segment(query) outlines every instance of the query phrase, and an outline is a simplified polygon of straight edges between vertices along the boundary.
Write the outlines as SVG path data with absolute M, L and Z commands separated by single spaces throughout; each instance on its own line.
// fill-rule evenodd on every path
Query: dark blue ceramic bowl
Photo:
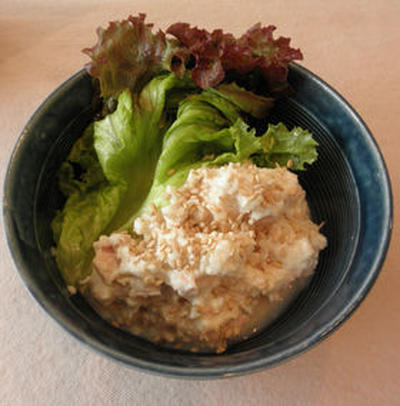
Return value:
M 55 173 L 71 147 L 91 118 L 91 101 L 93 90 L 90 77 L 82 70 L 63 84 L 42 104 L 25 127 L 11 156 L 5 183 L 3 214 L 9 247 L 18 271 L 29 290 L 43 308 L 62 326 L 73 335 L 94 349 L 125 364 L 147 371 L 180 377 L 225 377 L 257 371 L 279 363 L 308 349 L 326 337 L 351 315 L 372 286 L 380 270 L 388 247 L 392 224 L 392 200 L 389 179 L 381 154 L 370 132 L 356 112 L 327 84 L 299 65 L 291 65 L 289 80 L 296 91 L 293 96 L 278 103 L 271 120 L 282 121 L 289 125 L 300 125 L 312 131 L 319 143 L 319 159 L 309 170 L 299 176 L 307 192 L 313 218 L 317 222 L 326 222 L 322 229 L 328 240 L 328 247 L 321 254 L 317 271 L 309 287 L 275 323 L 253 338 L 233 346 L 221 355 L 209 354 L 196 354 L 165 349 L 116 329 L 101 319 L 78 294 L 70 297 L 50 253 L 53 244 L 50 221 L 61 202 L 55 181 Z

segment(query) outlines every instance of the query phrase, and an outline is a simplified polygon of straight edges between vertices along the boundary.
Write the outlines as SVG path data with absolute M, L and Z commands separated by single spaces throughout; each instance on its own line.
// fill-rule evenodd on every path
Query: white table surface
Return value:
M 212 29 L 219 27 L 238 34 L 257 21 L 278 26 L 278 34 L 293 37 L 293 45 L 302 49 L 305 56 L 304 65 L 324 79 L 345 96 L 367 122 L 381 148 L 390 171 L 395 199 L 395 221 L 399 214 L 400 155 L 400 30 L 399 26 L 400 0 L 342 0 L 326 2 L 314 0 L 262 0 L 242 1 L 144 0 L 130 1 L 60 0 L 0 0 L 0 171 L 3 180 L 9 154 L 24 124 L 40 103 L 56 86 L 80 69 L 87 59 L 79 50 L 94 43 L 96 26 L 140 12 L 146 12 L 150 21 L 163 28 L 178 20 L 185 21 Z M 400 234 L 395 226 L 390 250 L 380 277 L 368 297 L 350 320 L 328 339 L 310 351 L 282 365 L 253 375 L 220 381 L 185 381 L 153 376 L 124 367 L 93 352 L 70 336 L 44 313 L 26 291 L 13 266 L 3 237 L 0 242 L 0 405 L 240 405 L 400 405 Z

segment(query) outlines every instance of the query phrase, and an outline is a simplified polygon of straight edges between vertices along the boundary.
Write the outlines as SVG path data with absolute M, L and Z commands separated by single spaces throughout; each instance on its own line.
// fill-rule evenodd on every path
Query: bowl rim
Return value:
M 291 63 L 289 68 L 315 81 L 326 92 L 330 93 L 344 108 L 364 131 L 366 137 L 380 167 L 382 186 L 386 193 L 385 210 L 386 215 L 383 222 L 386 226 L 374 260 L 370 267 L 364 280 L 342 311 L 334 315 L 329 322 L 318 328 L 312 335 L 302 339 L 299 343 L 290 346 L 284 351 L 266 357 L 232 366 L 202 367 L 182 367 L 160 364 L 140 359 L 111 348 L 95 339 L 75 326 L 67 317 L 46 299 L 46 295 L 33 283 L 29 276 L 29 271 L 24 265 L 14 242 L 16 236 L 13 229 L 11 214 L 7 207 L 11 192 L 11 180 L 15 162 L 21 146 L 29 133 L 29 129 L 39 113 L 51 105 L 52 101 L 57 98 L 60 91 L 64 90 L 78 78 L 86 74 L 85 68 L 80 70 L 63 82 L 51 92 L 39 106 L 24 126 L 16 141 L 8 161 L 3 184 L 3 206 L 1 220 L 9 251 L 13 260 L 13 265 L 27 290 L 45 312 L 65 330 L 92 349 L 126 366 L 147 372 L 169 377 L 192 379 L 207 379 L 224 378 L 253 373 L 281 364 L 311 349 L 334 332 L 354 313 L 371 289 L 375 282 L 383 265 L 390 243 L 393 225 L 393 197 L 390 176 L 381 151 L 369 128 L 360 116 L 345 98 L 318 76 L 298 63 Z

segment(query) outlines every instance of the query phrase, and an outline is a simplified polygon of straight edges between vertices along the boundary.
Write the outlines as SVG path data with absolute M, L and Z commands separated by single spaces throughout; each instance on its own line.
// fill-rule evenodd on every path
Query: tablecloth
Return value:
M 399 0 L 339 0 L 326 2 L 315 0 L 196 0 L 140 0 L 130 1 L 82 0 L 1 0 L 0 7 L 0 145 L 1 180 L 4 176 L 8 157 L 24 124 L 45 97 L 58 85 L 82 67 L 88 58 L 79 51 L 96 42 L 95 28 L 111 20 L 144 11 L 157 27 L 164 28 L 176 21 L 185 21 L 211 29 L 219 27 L 238 35 L 255 22 L 277 25 L 277 35 L 291 36 L 293 46 L 302 48 L 304 55 L 302 64 L 324 79 L 342 94 L 364 118 L 380 146 L 390 171 L 395 199 L 395 214 L 399 214 L 400 150 L 400 96 L 400 31 L 399 26 L 400 4 Z M 149 375 L 118 364 L 94 352 L 70 336 L 47 315 L 27 293 L 12 264 L 3 235 L 0 244 L 0 405 L 208 405 L 400 405 L 400 294 L 400 237 L 398 228 L 394 227 L 392 242 L 380 277 L 365 301 L 350 320 L 328 339 L 307 353 L 272 369 L 252 375 L 219 381 L 187 381 Z

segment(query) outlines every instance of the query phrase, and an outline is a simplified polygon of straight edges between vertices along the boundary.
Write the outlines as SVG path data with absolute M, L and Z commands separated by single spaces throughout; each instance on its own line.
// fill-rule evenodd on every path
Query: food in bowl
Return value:
M 93 59 L 88 68 L 99 87 L 96 116 L 72 149 L 59 171 L 59 187 L 67 200 L 52 222 L 56 262 L 72 293 L 78 288 L 99 313 L 114 325 L 159 343 L 185 349 L 223 351 L 229 343 L 246 337 L 275 318 L 286 307 L 309 278 L 316 265 L 319 252 L 327 244 L 318 227 L 311 222 L 304 193 L 293 170 L 303 170 L 317 158 L 316 143 L 309 132 L 299 127 L 289 129 L 281 123 L 268 123 L 268 113 L 275 101 L 291 90 L 287 81 L 287 65 L 292 60 L 301 58 L 301 51 L 290 48 L 287 38 L 272 39 L 273 27 L 254 26 L 238 39 L 217 29 L 211 33 L 179 23 L 173 25 L 166 31 L 176 38 L 170 38 L 160 31 L 155 35 L 142 15 L 111 24 L 107 30 L 99 30 L 99 40 L 96 46 L 85 51 Z
M 184 185 L 165 194 L 170 203 L 159 210 L 156 206 L 135 220 L 132 232 L 141 239 L 133 237 L 126 232 L 114 233 L 109 236 L 102 236 L 94 245 L 93 271 L 87 279 L 81 282 L 81 290 L 101 315 L 115 325 L 156 342 L 165 343 L 194 351 L 214 349 L 222 352 L 230 342 L 247 337 L 273 320 L 307 282 L 317 264 L 319 251 L 325 247 L 326 239 L 319 231 L 319 227 L 311 222 L 304 191 L 298 183 L 296 175 L 283 168 L 258 168 L 253 164 L 230 164 L 217 168 L 199 168 L 190 172 Z

